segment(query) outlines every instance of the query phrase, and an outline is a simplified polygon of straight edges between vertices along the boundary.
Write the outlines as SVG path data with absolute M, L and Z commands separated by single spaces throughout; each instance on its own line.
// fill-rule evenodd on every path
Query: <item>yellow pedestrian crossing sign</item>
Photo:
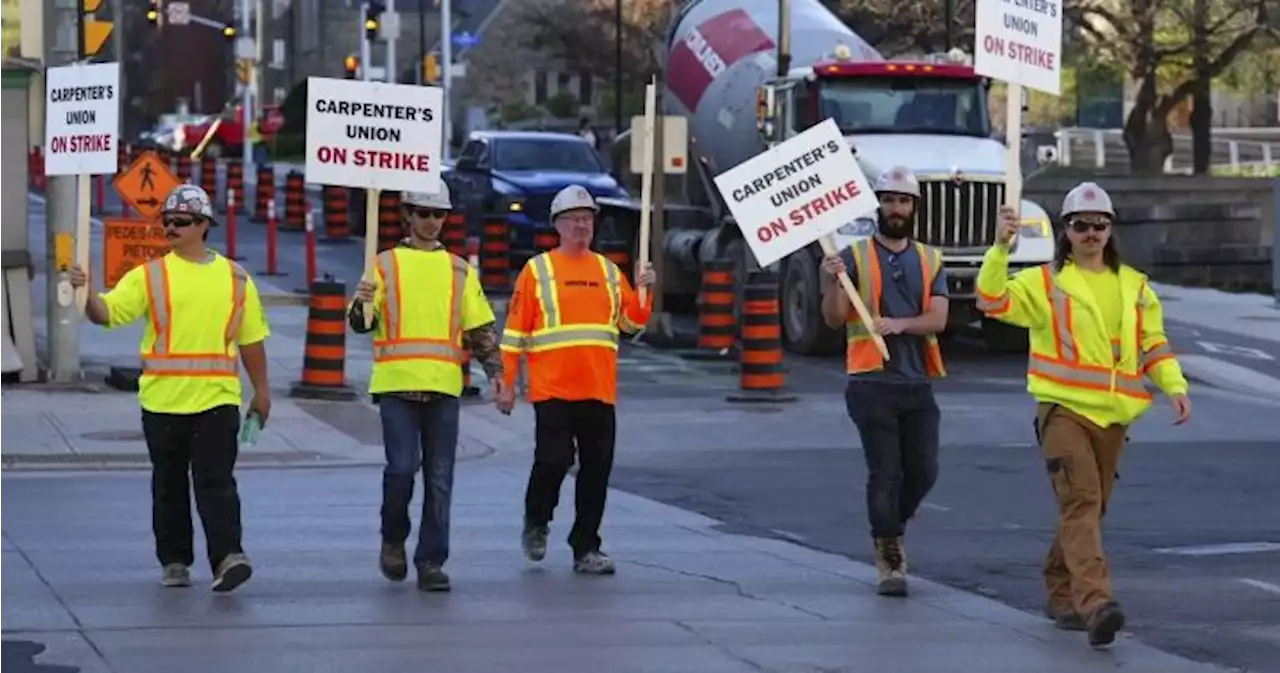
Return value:
M 238 81 L 242 84 L 248 84 L 249 82 L 252 71 L 252 60 L 248 59 L 238 59 L 236 62 L 236 72 Z

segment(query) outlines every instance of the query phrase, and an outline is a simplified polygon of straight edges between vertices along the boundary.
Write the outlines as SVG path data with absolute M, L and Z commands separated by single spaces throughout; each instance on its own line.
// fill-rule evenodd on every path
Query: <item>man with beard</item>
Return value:
M 176 187 L 164 201 L 160 217 L 171 250 L 164 256 L 131 269 L 107 294 L 91 294 L 84 313 L 91 322 L 113 329 L 146 317 L 140 351 L 142 368 L 138 392 L 144 435 L 152 465 L 153 530 L 164 587 L 185 587 L 191 584 L 189 568 L 194 558 L 190 504 L 191 485 L 205 532 L 214 592 L 229 592 L 248 580 L 253 572 L 242 547 L 240 501 L 234 476 L 240 426 L 241 385 L 235 358 L 238 351 L 255 392 L 248 408 L 265 425 L 271 409 L 264 341 L 270 334 L 254 282 L 240 265 L 205 247 L 209 227 L 216 225 L 209 196 L 198 186 L 186 184 Z M 72 286 L 81 287 L 89 283 L 85 271 L 74 265 L 68 270 Z
M 1188 421 L 1191 411 L 1187 382 L 1164 334 L 1161 305 L 1144 274 L 1122 263 L 1113 235 L 1114 209 L 1109 194 L 1093 182 L 1082 183 L 1066 194 L 1061 211 L 1062 225 L 1055 262 L 1008 275 L 1009 246 L 1018 229 L 1017 212 L 1003 208 L 997 243 L 986 253 L 977 280 L 978 306 L 986 315 L 1029 330 L 1028 390 L 1038 404 L 1033 426 L 1046 460 L 1046 468 L 1059 508 L 1057 532 L 1046 557 L 1043 572 L 1047 597 L 1046 614 L 1062 629 L 1087 631 L 1091 646 L 1110 644 L 1126 621 L 1120 606 L 1113 598 L 1101 537 L 1101 519 L 1106 510 L 1129 426 L 1149 409 L 1153 400 L 1142 379 L 1147 376 L 1170 400 L 1176 425 Z
M 929 380 L 946 375 L 936 335 L 946 329 L 948 310 L 947 282 L 940 251 L 912 240 L 920 191 L 918 182 L 909 169 L 898 166 L 887 170 L 874 185 L 880 202 L 877 233 L 824 260 L 823 316 L 829 327 L 846 327 L 847 410 L 859 432 L 868 470 L 867 506 L 878 574 L 878 594 L 905 597 L 907 566 L 903 538 L 906 526 L 937 479 L 940 413 Z M 856 287 L 874 322 L 864 325 L 836 279 L 846 269 L 852 274 Z M 872 332 L 884 336 L 891 358 L 884 362 L 872 338 Z
M 401 217 L 408 236 L 396 246 L 377 255 L 375 283 L 360 281 L 349 309 L 349 323 L 358 334 L 372 331 L 374 352 L 370 391 L 381 412 L 386 463 L 383 475 L 380 568 L 386 579 L 399 582 L 409 574 L 405 546 L 411 526 L 408 510 L 419 468 L 423 471 L 424 491 L 418 539 L 414 555 L 418 589 L 425 591 L 450 591 L 450 578 L 442 568 L 449 555 L 451 507 L 459 424 L 464 344 L 469 346 L 489 377 L 495 402 L 501 399 L 504 385 L 493 312 L 473 268 L 464 260 L 446 251 L 439 238 L 451 205 L 448 188 L 442 181 L 438 194 L 404 192 L 401 202 Z M 364 310 L 373 311 L 371 324 L 366 327 Z

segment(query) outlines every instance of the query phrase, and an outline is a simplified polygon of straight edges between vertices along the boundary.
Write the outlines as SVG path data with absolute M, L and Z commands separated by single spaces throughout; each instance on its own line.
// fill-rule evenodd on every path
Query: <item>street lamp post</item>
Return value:
M 623 56 L 622 43 L 622 0 L 615 0 L 615 80 L 614 85 L 615 103 L 614 107 L 615 115 L 615 138 L 623 134 L 623 123 L 622 100 L 623 96 L 622 85 L 623 78 L 622 73 Z

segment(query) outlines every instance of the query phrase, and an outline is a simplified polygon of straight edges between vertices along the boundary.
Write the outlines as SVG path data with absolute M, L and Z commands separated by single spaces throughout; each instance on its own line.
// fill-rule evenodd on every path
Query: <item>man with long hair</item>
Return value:
M 1111 493 L 1128 427 L 1150 408 L 1153 398 L 1142 383 L 1145 375 L 1171 399 L 1175 425 L 1188 421 L 1191 411 L 1187 382 L 1165 336 L 1160 302 L 1143 274 L 1122 262 L 1112 231 L 1116 217 L 1110 196 L 1096 184 L 1086 181 L 1070 191 L 1064 199 L 1056 261 L 1008 276 L 1009 247 L 1020 226 L 1016 211 L 1003 207 L 996 244 L 986 254 L 977 279 L 978 306 L 986 315 L 1030 330 L 1028 390 L 1038 403 L 1034 427 L 1059 508 L 1058 529 L 1045 561 L 1046 614 L 1062 629 L 1087 631 L 1090 646 L 1110 644 L 1125 622 L 1125 615 L 1113 597 L 1101 537 L 1101 520 Z

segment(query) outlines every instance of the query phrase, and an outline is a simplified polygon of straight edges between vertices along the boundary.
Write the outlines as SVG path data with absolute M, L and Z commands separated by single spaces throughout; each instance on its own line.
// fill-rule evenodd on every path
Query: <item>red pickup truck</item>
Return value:
M 237 105 L 221 115 L 222 122 L 204 153 L 215 158 L 227 155 L 237 155 L 241 152 L 244 135 L 242 120 L 242 105 Z M 216 117 L 209 117 L 207 121 L 197 124 L 181 124 L 174 130 L 174 140 L 175 150 L 179 152 L 189 152 L 195 148 L 204 137 Z M 259 128 L 263 142 L 270 142 L 283 124 L 284 118 L 278 105 L 263 106 L 263 113 L 259 120 Z

